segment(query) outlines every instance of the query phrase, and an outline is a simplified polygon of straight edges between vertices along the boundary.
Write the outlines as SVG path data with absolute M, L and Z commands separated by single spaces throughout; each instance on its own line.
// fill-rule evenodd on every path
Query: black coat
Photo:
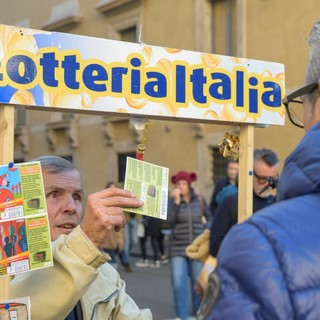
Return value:
M 215 183 L 214 190 L 214 191 L 211 198 L 210 205 L 210 209 L 212 216 L 213 217 L 214 217 L 216 208 L 218 207 L 218 203 L 216 198 L 218 193 L 221 191 L 222 191 L 222 189 L 230 184 L 230 179 L 229 181 L 228 177 L 225 177 L 220 179 Z
M 159 236 L 161 227 L 161 220 L 159 219 L 148 216 L 144 216 L 143 219 L 143 223 L 145 227 L 145 236 Z
M 232 226 L 238 222 L 238 192 L 223 199 L 221 203 L 217 208 L 211 225 L 210 240 L 210 254 L 215 257 L 216 257 L 219 248 L 224 238 Z M 274 201 L 274 197 L 270 196 L 266 198 L 262 198 L 253 193 L 253 213 L 273 203 Z

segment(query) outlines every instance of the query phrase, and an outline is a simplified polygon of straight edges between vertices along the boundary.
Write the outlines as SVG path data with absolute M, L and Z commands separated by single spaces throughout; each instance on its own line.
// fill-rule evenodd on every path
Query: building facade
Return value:
M 303 2 L 299 0 L 102 0 L 89 1 L 85 0 L 13 0 L 9 2 L 1 0 L 0 22 L 4 24 L 104 38 L 126 41 L 139 42 L 157 46 L 161 46 L 283 63 L 286 71 L 286 91 L 290 92 L 303 84 L 308 51 L 307 37 L 313 23 L 318 19 L 317 13 L 320 6 L 318 0 L 310 0 Z M 137 144 L 141 142 L 141 132 L 135 130 L 129 118 L 121 117 L 27 110 L 23 108 L 17 108 L 15 112 L 15 134 L 14 157 L 16 162 L 27 161 L 35 157 L 46 154 L 52 154 L 68 157 L 76 162 L 83 174 L 85 191 L 89 193 L 103 188 L 108 181 L 123 182 L 126 156 L 135 154 Z M 168 167 L 171 174 L 183 169 L 196 172 L 199 178 L 195 188 L 209 199 L 212 191 L 213 179 L 223 175 L 226 161 L 218 152 L 218 145 L 226 132 L 239 133 L 238 125 L 205 124 L 189 122 L 150 120 L 146 137 L 146 146 L 145 161 Z M 279 154 L 281 165 L 303 135 L 304 131 L 292 126 L 287 118 L 285 126 L 273 126 L 255 129 L 255 148 L 271 148 Z M 20 104 L 27 97 L 18 97 Z

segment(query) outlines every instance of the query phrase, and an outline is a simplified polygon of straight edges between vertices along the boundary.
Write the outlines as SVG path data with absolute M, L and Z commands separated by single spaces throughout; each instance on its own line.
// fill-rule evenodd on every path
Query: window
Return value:
M 130 157 L 135 158 L 136 156 L 135 152 L 130 152 L 132 153 L 119 153 L 118 156 L 118 182 L 124 182 L 125 178 L 126 167 L 126 163 L 127 157 Z
M 15 117 L 14 115 L 15 123 L 15 127 L 21 127 L 26 125 L 26 110 L 21 108 L 17 108 L 16 110 L 15 108 Z
M 123 0 L 119 1 L 101 0 L 96 7 L 98 10 L 106 16 L 108 23 L 107 38 L 117 40 L 132 42 L 138 42 L 138 29 L 141 23 L 141 5 L 140 1 L 134 0 Z
M 81 22 L 83 16 L 79 12 L 79 5 L 78 0 L 64 0 L 63 2 L 55 5 L 51 8 L 51 14 L 49 18 L 43 26 L 42 25 L 43 29 L 48 30 L 57 31 L 57 30 L 61 31 L 65 28 L 69 27 L 75 23 Z
M 135 26 L 128 28 L 120 31 L 120 36 L 122 41 L 133 42 L 137 42 L 138 40 L 137 31 L 137 27 Z
M 230 55 L 234 56 L 236 52 L 236 0 L 213 1 L 211 0 L 212 4 L 212 52 L 218 54 Z
M 228 159 L 223 157 L 221 153 L 219 152 L 219 148 L 217 147 L 213 147 L 215 148 L 212 148 L 213 174 L 213 177 L 215 181 L 219 179 L 227 176 L 227 173 Z

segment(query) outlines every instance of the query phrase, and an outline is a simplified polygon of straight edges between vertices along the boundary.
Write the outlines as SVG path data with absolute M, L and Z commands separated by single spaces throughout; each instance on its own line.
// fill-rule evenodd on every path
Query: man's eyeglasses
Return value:
M 259 184 L 263 184 L 267 182 L 268 182 L 268 186 L 270 186 L 272 188 L 276 188 L 278 181 L 278 176 L 274 177 L 268 176 L 259 176 L 254 170 L 253 172 L 254 176 L 256 177 L 259 183 Z
M 281 101 L 285 105 L 287 113 L 291 122 L 295 125 L 301 128 L 304 128 L 303 119 L 303 107 L 300 105 L 303 103 L 302 98 L 304 95 L 309 94 L 317 88 L 318 88 L 318 83 L 314 83 L 307 85 L 293 92 L 287 96 Z

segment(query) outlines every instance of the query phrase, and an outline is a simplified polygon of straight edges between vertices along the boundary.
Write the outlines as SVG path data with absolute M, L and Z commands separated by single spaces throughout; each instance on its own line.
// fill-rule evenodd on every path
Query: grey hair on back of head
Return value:
M 305 81 L 306 84 L 319 83 L 320 79 L 320 20 L 314 24 L 309 36 L 309 42 L 310 48 L 309 59 L 306 70 Z M 311 102 L 309 111 L 313 114 L 315 102 L 319 94 L 317 89 L 310 96 L 310 100 Z
M 66 171 L 70 171 L 75 170 L 79 172 L 79 171 L 75 164 L 68 160 L 62 157 L 56 156 L 46 155 L 48 156 L 43 156 L 29 160 L 32 161 L 40 161 L 42 169 L 48 171 L 52 173 L 60 173 Z
M 310 49 L 308 65 L 306 71 L 306 84 L 309 84 L 317 82 L 319 83 L 320 77 L 320 20 L 314 24 L 309 36 L 309 43 L 311 48 Z

